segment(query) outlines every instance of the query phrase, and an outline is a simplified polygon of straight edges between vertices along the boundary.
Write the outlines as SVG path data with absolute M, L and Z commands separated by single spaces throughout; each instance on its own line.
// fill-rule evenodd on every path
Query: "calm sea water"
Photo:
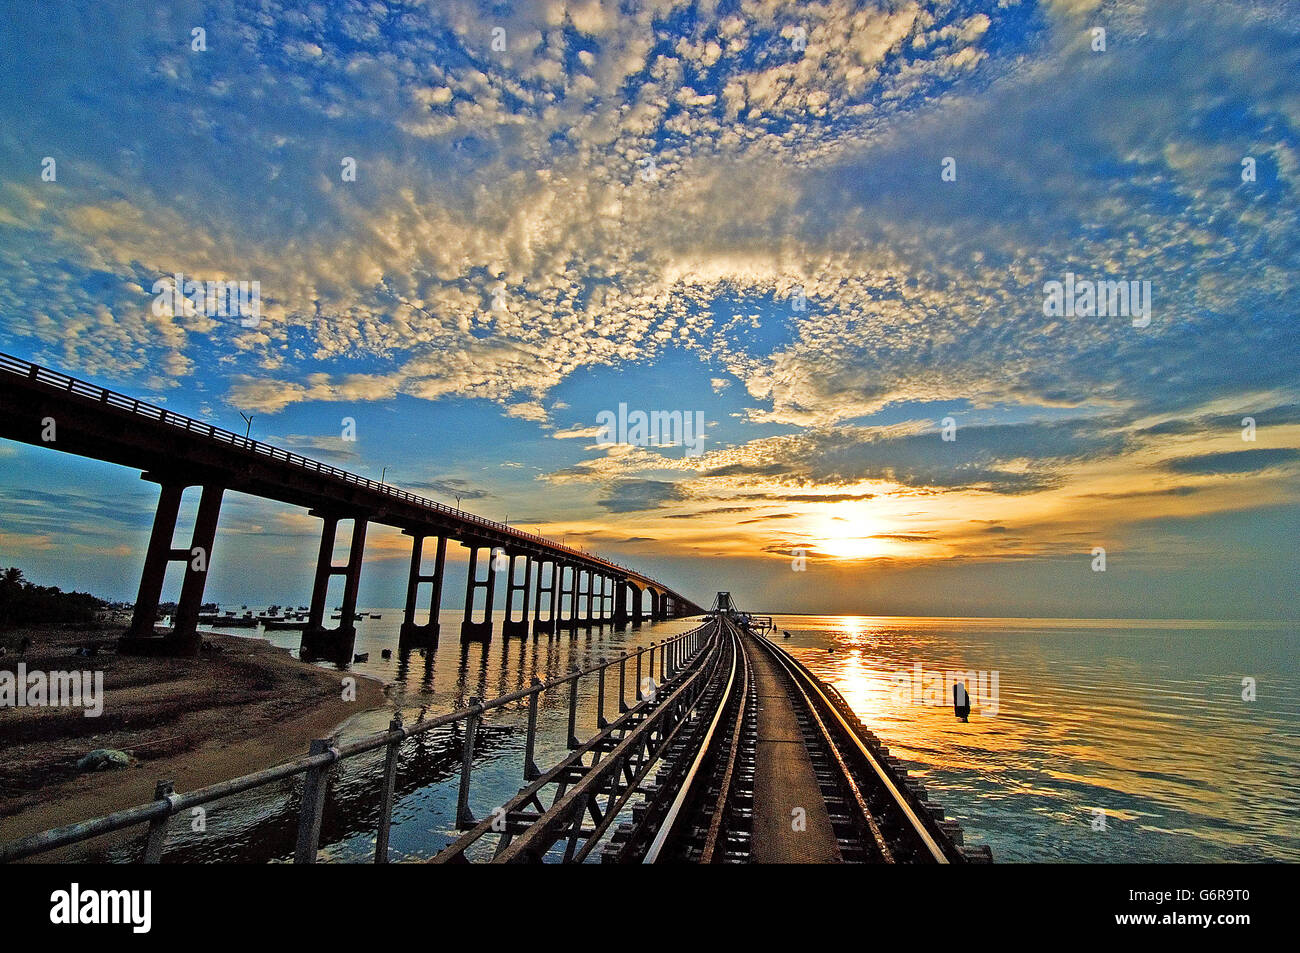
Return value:
M 1210 862 L 1300 860 L 1300 653 L 1296 625 L 1113 620 L 948 619 L 787 616 L 774 621 L 792 637 L 781 641 L 814 672 L 837 686 L 867 725 L 923 779 L 929 791 L 964 828 L 968 842 L 989 844 L 998 861 Z M 968 671 L 998 673 L 997 714 L 973 712 L 966 724 L 955 719 L 949 698 L 941 708 L 925 704 L 929 672 Z M 1257 700 L 1243 701 L 1243 680 L 1255 679 Z M 916 699 L 910 689 L 918 662 L 923 668 Z
M 988 843 L 997 861 L 1300 861 L 1300 807 L 1295 790 L 1300 771 L 1300 665 L 1295 626 L 1188 622 L 777 616 L 776 625 L 791 635 L 781 643 L 842 692 L 864 720 L 964 827 L 968 843 Z M 347 667 L 389 685 L 389 708 L 356 716 L 341 731 L 346 740 L 383 729 L 397 709 L 408 722 L 526 686 L 533 674 L 545 678 L 692 627 L 691 621 L 674 621 L 616 632 L 608 628 L 554 639 L 502 639 L 461 647 L 458 612 L 442 613 L 443 637 L 436 651 L 397 652 L 400 609 L 358 623 L 357 652 L 370 652 L 369 661 Z M 175 821 L 165 861 L 259 861 L 288 859 L 293 852 L 300 781 L 227 799 L 209 809 L 201 834 Z M 459 733 L 447 728 L 406 742 L 400 764 L 390 852 L 393 860 L 427 858 L 452 840 L 460 757 Z M 322 860 L 367 861 L 373 853 L 382 751 L 345 762 L 330 791 L 323 828 Z M 521 787 L 527 706 L 523 703 L 484 722 L 473 772 L 471 810 L 483 818 Z M 977 679 L 971 681 L 976 708 L 966 724 L 955 719 L 948 697 L 926 705 L 927 677 L 951 671 L 985 673 L 986 695 L 997 672 L 997 699 L 982 697 Z M 564 755 L 568 696 L 562 689 L 542 698 L 537 762 L 546 768 Z M 594 678 L 580 708 L 579 735 L 595 731 Z M 296 652 L 299 634 L 288 630 L 261 635 Z M 1243 678 L 1256 680 L 1257 700 L 1243 701 Z M 105 859 L 128 860 L 133 848 L 112 851 Z M 911 690 L 919 662 L 922 679 Z

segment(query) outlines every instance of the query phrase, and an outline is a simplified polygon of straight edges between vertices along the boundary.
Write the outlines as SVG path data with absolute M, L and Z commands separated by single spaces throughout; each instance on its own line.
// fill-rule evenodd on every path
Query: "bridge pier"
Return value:
M 627 585 L 629 593 L 631 605 L 630 618 L 633 627 L 640 627 L 643 623 L 643 600 L 644 590 L 633 583 L 629 581 Z
M 461 628 L 461 643 L 476 641 L 487 643 L 491 641 L 494 597 L 496 576 L 493 554 L 491 545 L 474 542 L 463 542 L 462 545 L 468 549 L 470 554 L 467 579 L 465 613 Z M 473 621 L 474 601 L 478 589 L 485 589 L 486 595 L 483 621 Z M 488 548 L 488 554 L 486 579 L 482 581 L 477 580 L 478 552 L 482 548 Z
M 663 612 L 663 594 L 652 588 L 649 590 L 651 598 L 651 613 L 650 617 L 652 622 L 663 621 L 664 617 Z
M 421 531 L 405 530 L 405 534 L 412 536 L 412 555 L 404 616 L 399 635 L 399 647 L 433 647 L 437 645 L 440 627 L 438 618 L 444 578 L 447 537 L 438 533 L 433 574 L 422 574 L 425 541 L 429 535 Z M 417 624 L 415 620 L 420 584 L 431 583 L 428 620 L 425 624 Z
M 628 592 L 629 584 L 626 579 L 616 578 L 613 597 L 612 623 L 615 627 L 622 628 L 628 623 L 630 617 L 628 611 Z
M 350 662 L 355 641 L 355 611 L 368 522 L 366 515 L 352 515 L 353 527 L 347 563 L 341 566 L 332 564 L 339 520 L 343 517 L 333 513 L 313 513 L 322 517 L 323 525 L 308 623 L 302 634 L 300 654 L 304 660 L 329 659 Z M 335 575 L 344 575 L 344 589 L 338 627 L 326 628 L 324 624 L 330 578 Z
M 594 626 L 593 613 L 594 577 L 593 570 L 583 568 L 580 572 L 580 593 L 582 610 L 580 620 L 583 628 L 589 630 Z
M 529 602 L 532 586 L 532 558 L 529 554 L 511 553 L 509 559 L 505 616 L 502 625 L 503 636 L 527 636 L 529 628 Z M 516 579 L 516 561 L 521 555 L 524 561 L 524 578 L 520 584 Z M 520 617 L 517 621 L 514 617 L 515 594 L 522 591 L 523 595 L 520 611 Z
M 178 482 L 160 482 L 160 494 L 147 551 L 131 625 L 118 642 L 118 653 L 126 655 L 197 655 L 201 641 L 196 631 L 224 490 L 220 485 L 204 484 L 189 549 L 173 549 L 172 544 L 181 501 L 186 485 Z M 184 562 L 185 570 L 180 599 L 172 621 L 172 631 L 161 638 L 154 633 L 167 567 L 173 561 Z
M 555 630 L 557 584 L 558 586 L 557 562 L 541 558 L 536 562 L 537 576 L 534 598 L 532 632 L 535 639 L 540 633 L 553 634 Z M 546 593 L 548 600 L 548 619 L 542 620 L 541 615 L 542 595 Z M 548 582 L 544 584 L 544 568 L 550 565 L 550 577 Z

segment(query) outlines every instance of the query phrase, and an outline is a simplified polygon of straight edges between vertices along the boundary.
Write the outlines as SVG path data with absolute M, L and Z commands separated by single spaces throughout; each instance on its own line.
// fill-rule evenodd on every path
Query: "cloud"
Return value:
M 684 497 L 682 490 L 673 483 L 651 480 L 626 480 L 616 482 L 606 487 L 604 496 L 598 500 L 599 504 L 611 513 L 625 513 L 656 509 L 669 503 L 681 501 Z
M 1189 475 L 1218 475 L 1254 473 L 1300 461 L 1300 450 L 1289 448 L 1262 448 L 1247 450 L 1211 453 L 1172 459 L 1164 462 L 1161 467 L 1171 472 Z

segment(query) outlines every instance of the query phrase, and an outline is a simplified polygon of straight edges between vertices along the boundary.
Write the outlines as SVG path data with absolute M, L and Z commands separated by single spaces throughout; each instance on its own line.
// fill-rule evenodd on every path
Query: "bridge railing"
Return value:
M 588 562 L 593 562 L 643 580 L 650 580 L 635 571 L 603 557 L 572 548 L 562 543 L 457 509 L 388 484 L 379 482 L 237 434 L 212 425 L 101 387 L 11 355 L 0 353 L 0 370 L 30 379 L 64 391 L 252 453 L 375 492 L 520 540 L 535 543 Z
M 398 754 L 403 741 L 452 724 L 464 723 L 463 752 L 458 791 L 457 826 L 473 826 L 468 803 L 477 730 L 484 715 L 527 699 L 528 723 L 523 760 L 523 776 L 530 780 L 540 774 L 534 761 L 540 698 L 546 692 L 569 686 L 567 731 L 570 749 L 581 747 L 576 731 L 580 679 L 594 674 L 598 676 L 597 729 L 604 728 L 607 672 L 618 667 L 618 710 L 625 711 L 654 702 L 642 690 L 643 671 L 653 679 L 658 651 L 659 685 L 671 678 L 676 669 L 699 646 L 706 624 L 618 656 L 546 681 L 534 677 L 531 685 L 487 701 L 471 698 L 469 706 L 404 726 L 397 716 L 387 730 L 338 746 L 325 739 L 313 741 L 308 755 L 263 770 L 178 794 L 162 781 L 156 786 L 154 800 L 103 816 L 40 832 L 0 846 L 0 864 L 43 854 L 142 824 L 150 825 L 140 862 L 159 863 L 171 817 L 243 792 L 265 787 L 302 774 L 305 778 L 300 804 L 294 863 L 316 862 L 329 773 L 337 763 L 385 748 L 384 785 L 378 822 L 374 863 L 386 863 L 394 800 Z M 633 705 L 627 705 L 628 663 L 635 664 Z

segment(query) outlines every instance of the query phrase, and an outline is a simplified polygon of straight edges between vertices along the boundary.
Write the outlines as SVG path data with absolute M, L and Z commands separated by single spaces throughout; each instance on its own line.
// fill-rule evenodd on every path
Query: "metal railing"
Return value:
M 525 532 L 409 492 L 249 438 L 173 412 L 5 353 L 0 352 L 0 371 L 27 378 L 60 390 L 207 438 L 234 448 L 281 462 L 354 486 L 361 487 L 462 521 L 467 524 L 540 545 L 590 563 L 595 563 L 650 583 L 655 581 L 640 573 L 600 556 L 582 551 L 539 535 Z M 666 590 L 671 597 L 687 605 L 694 605 L 671 590 Z
M 527 698 L 528 714 L 523 770 L 526 781 L 540 776 L 535 757 L 540 696 L 545 692 L 568 685 L 568 748 L 581 748 L 576 729 L 580 679 L 593 674 L 598 675 L 597 729 L 605 728 L 607 670 L 618 667 L 618 711 L 625 712 L 655 704 L 642 691 L 643 657 L 649 656 L 644 670 L 653 678 L 658 654 L 660 685 L 668 681 L 696 655 L 708 623 L 658 643 L 653 642 L 613 659 L 548 680 L 534 678 L 531 685 L 484 702 L 472 697 L 468 706 L 453 712 L 405 725 L 395 716 L 388 730 L 337 746 L 329 739 L 312 740 L 308 755 L 254 773 L 177 794 L 169 781 L 158 781 L 152 801 L 103 816 L 41 832 L 0 845 L 0 864 L 20 860 L 142 824 L 150 825 L 141 862 L 160 863 L 170 819 L 179 813 L 299 775 L 305 775 L 294 856 L 294 863 L 316 862 L 329 776 L 337 763 L 385 748 L 384 774 L 374 862 L 386 864 L 395 792 L 399 750 L 404 740 L 464 721 L 463 751 L 457 799 L 457 825 L 463 829 L 475 823 L 468 807 L 476 734 L 484 715 Z M 628 664 L 635 662 L 634 705 L 628 705 L 626 688 Z

